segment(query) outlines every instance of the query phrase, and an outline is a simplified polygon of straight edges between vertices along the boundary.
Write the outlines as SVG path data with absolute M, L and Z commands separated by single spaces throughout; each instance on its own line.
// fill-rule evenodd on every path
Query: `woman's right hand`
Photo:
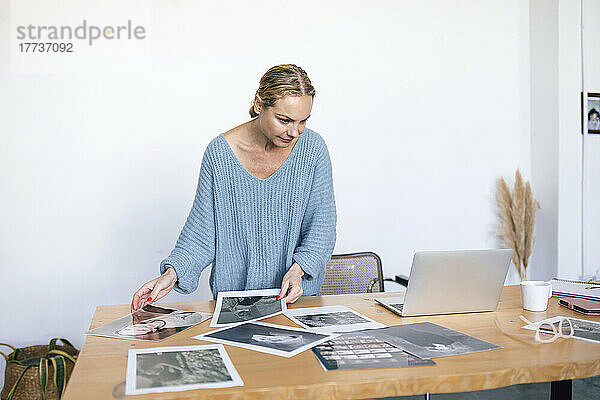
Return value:
M 171 266 L 162 275 L 146 283 L 134 294 L 131 305 L 131 312 L 136 311 L 149 303 L 157 301 L 169 293 L 172 289 L 177 281 L 177 276 L 175 271 Z

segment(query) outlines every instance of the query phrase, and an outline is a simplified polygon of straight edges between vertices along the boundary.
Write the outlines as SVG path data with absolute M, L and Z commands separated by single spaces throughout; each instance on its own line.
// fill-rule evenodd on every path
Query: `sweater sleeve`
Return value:
M 196 290 L 201 272 L 215 260 L 215 233 L 213 189 L 213 166 L 208 147 L 204 154 L 200 170 L 196 194 L 191 210 L 174 248 L 168 257 L 161 262 L 160 267 L 161 274 L 165 272 L 169 267 L 173 267 L 177 275 L 177 281 L 174 288 L 177 292 L 188 294 Z
M 301 266 L 305 273 L 305 279 L 314 279 L 324 272 L 325 267 L 330 258 L 334 248 L 336 237 L 336 210 L 333 186 L 331 161 L 327 148 L 323 142 L 323 148 L 316 165 L 307 207 L 302 222 L 300 234 L 300 243 L 293 253 L 293 260 Z

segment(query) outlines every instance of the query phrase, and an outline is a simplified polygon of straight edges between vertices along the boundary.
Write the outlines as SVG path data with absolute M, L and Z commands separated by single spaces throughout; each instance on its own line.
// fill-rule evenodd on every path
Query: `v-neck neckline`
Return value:
M 273 179 L 280 174 L 280 170 L 281 172 L 291 160 L 295 154 L 300 141 L 307 132 L 306 132 L 299 136 L 290 153 L 276 171 L 272 173 L 272 174 L 265 178 L 261 178 L 256 176 L 246 169 L 246 168 L 241 162 L 233 150 L 231 146 L 225 137 L 223 132 L 219 135 L 227 148 L 229 153 L 233 158 L 240 169 L 251 178 L 262 182 L 266 182 Z

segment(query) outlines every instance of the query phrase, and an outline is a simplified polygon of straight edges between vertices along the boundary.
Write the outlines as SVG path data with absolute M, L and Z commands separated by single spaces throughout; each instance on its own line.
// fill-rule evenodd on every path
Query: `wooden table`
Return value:
M 324 371 L 310 349 L 290 359 L 230 346 L 225 347 L 244 383 L 243 387 L 212 389 L 132 396 L 147 399 L 223 399 L 227 398 L 242 399 L 294 398 L 303 399 L 354 399 L 432 393 L 462 392 L 495 388 L 523 383 L 557 381 L 568 382 L 564 384 L 553 385 L 552 390 L 570 390 L 570 379 L 600 375 L 600 345 L 579 340 L 558 339 L 555 343 L 539 345 L 522 343 L 500 332 L 493 321 L 497 318 L 504 330 L 510 333 L 526 333 L 519 318 L 521 314 L 533 322 L 557 315 L 563 315 L 586 319 L 593 319 L 558 306 L 557 299 L 553 297 L 546 312 L 527 312 L 522 310 L 519 286 L 504 287 L 497 312 L 452 315 L 402 318 L 375 304 L 372 298 L 397 296 L 397 293 L 389 293 L 304 297 L 289 308 L 335 305 L 345 305 L 386 325 L 394 325 L 427 321 L 500 345 L 502 349 L 435 359 L 437 366 L 373 369 Z M 123 398 L 128 348 L 208 344 L 190 337 L 210 330 L 208 321 L 162 341 L 153 343 L 88 336 L 85 342 L 65 392 L 63 399 L 100 399 Z M 98 306 L 90 328 L 94 328 L 129 313 L 129 305 Z M 169 303 L 165 306 L 188 310 L 213 312 L 214 301 L 207 302 Z M 296 326 L 284 316 L 280 315 L 264 320 L 278 324 Z

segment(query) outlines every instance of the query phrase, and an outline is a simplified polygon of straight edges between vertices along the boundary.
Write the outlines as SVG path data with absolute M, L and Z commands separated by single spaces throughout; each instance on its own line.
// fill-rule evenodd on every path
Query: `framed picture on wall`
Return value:
M 588 93 L 587 100 L 584 109 L 583 121 L 584 133 L 587 128 L 587 133 L 592 134 L 600 134 L 600 93 Z

